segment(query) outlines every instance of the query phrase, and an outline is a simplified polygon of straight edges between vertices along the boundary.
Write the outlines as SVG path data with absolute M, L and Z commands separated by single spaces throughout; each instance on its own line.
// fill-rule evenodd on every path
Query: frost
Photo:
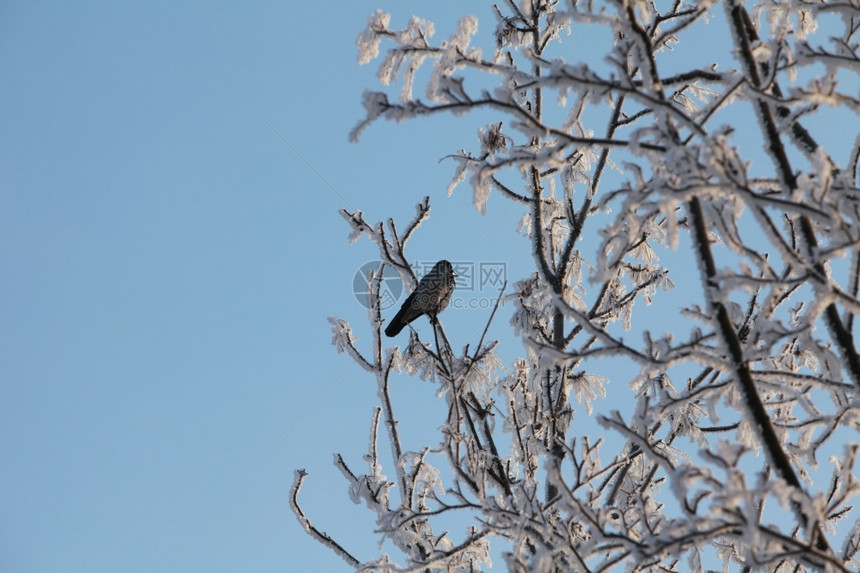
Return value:
M 478 171 L 474 173 L 472 181 L 474 191 L 473 198 L 473 204 L 476 210 L 482 214 L 486 214 L 486 204 L 491 192 L 491 183 L 488 174 L 484 172 Z
M 378 9 L 368 20 L 368 26 L 359 36 L 356 42 L 359 51 L 358 58 L 359 64 L 366 64 L 379 56 L 379 46 L 382 33 L 387 30 L 390 20 L 390 14 Z
M 333 317 L 329 317 L 328 320 L 332 326 L 333 334 L 332 343 L 336 348 L 339 353 L 343 353 L 347 348 L 352 346 L 356 340 L 351 330 L 347 321 Z
M 453 158 L 458 164 L 453 177 L 446 190 L 447 195 L 450 196 L 456 187 L 465 180 L 468 167 L 471 159 L 467 156 L 465 152 L 461 150 L 461 153 Z
M 604 385 L 608 380 L 604 377 L 582 373 L 575 377 L 573 386 L 575 395 L 577 402 L 586 406 L 587 413 L 591 415 L 593 411 L 593 401 L 606 396 L 606 392 Z
M 363 98 L 362 104 L 367 113 L 366 118 L 360 122 L 350 131 L 349 140 L 352 142 L 357 142 L 362 131 L 371 123 L 390 109 L 387 95 L 381 92 L 374 92 L 366 91 Z
M 470 37 L 477 32 L 478 20 L 473 16 L 466 16 L 460 20 L 457 30 L 448 41 L 441 46 L 441 55 L 436 62 L 426 89 L 426 97 L 432 101 L 451 101 L 453 96 L 461 92 L 461 80 L 454 79 L 453 74 L 460 69 L 469 61 L 480 61 L 482 52 L 476 48 L 469 49 Z
M 302 520 L 303 527 L 361 571 L 475 571 L 488 563 L 491 542 L 512 570 L 768 570 L 858 570 L 860 549 L 857 466 L 860 372 L 855 319 L 860 310 L 860 191 L 856 187 L 858 114 L 857 75 L 860 65 L 856 6 L 850 3 L 722 3 L 659 3 L 638 1 L 614 4 L 509 2 L 491 6 L 495 26 L 478 26 L 477 17 L 465 16 L 437 40 L 434 24 L 413 16 L 402 29 L 391 29 L 388 14 L 376 12 L 357 42 L 362 63 L 379 57 L 378 81 L 387 91 L 366 91 L 363 118 L 351 133 L 353 140 L 374 121 L 455 115 L 473 136 L 451 146 L 449 196 L 459 184 L 472 186 L 472 208 L 485 215 L 490 197 L 518 222 L 499 304 L 482 315 L 454 307 L 390 340 L 380 330 L 392 311 L 381 309 L 378 281 L 371 281 L 366 325 L 330 318 L 334 348 L 358 364 L 378 396 L 363 474 L 335 460 L 350 485 L 350 497 L 373 511 L 381 541 L 400 552 L 362 563 Z M 366 221 L 361 211 L 341 212 L 350 226 L 350 242 L 366 236 L 407 287 L 417 280 L 406 246 L 430 214 L 426 198 L 410 221 Z M 426 410 L 438 416 L 424 434 L 400 401 L 415 388 L 430 384 L 436 400 Z

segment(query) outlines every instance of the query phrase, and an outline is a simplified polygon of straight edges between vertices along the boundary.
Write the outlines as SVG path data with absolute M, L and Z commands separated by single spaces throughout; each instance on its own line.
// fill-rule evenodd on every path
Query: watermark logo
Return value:
M 383 272 L 383 278 L 380 285 L 380 309 L 385 310 L 394 306 L 399 302 L 404 289 L 399 275 L 393 267 L 386 265 Z M 365 263 L 356 272 L 353 281 L 353 292 L 358 302 L 367 309 L 369 303 L 368 298 L 372 276 L 378 271 L 381 261 L 376 260 Z
M 507 263 L 490 261 L 450 261 L 456 274 L 454 294 L 449 304 L 453 308 L 484 309 L 493 307 L 507 280 Z M 386 265 L 380 288 L 381 309 L 385 310 L 400 304 L 405 297 L 406 293 L 399 275 L 392 267 Z M 353 281 L 353 292 L 357 300 L 362 306 L 367 307 L 371 276 L 377 272 L 382 261 L 376 260 L 365 263 L 356 271 Z M 432 270 L 437 261 L 419 261 L 414 264 L 413 270 L 419 279 Z
M 507 264 L 503 262 L 479 262 L 479 290 L 493 290 L 497 292 L 504 288 L 507 281 Z

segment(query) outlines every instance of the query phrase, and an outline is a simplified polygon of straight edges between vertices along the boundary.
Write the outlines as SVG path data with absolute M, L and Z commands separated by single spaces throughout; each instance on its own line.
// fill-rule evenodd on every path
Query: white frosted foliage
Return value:
M 487 5 L 484 12 L 439 22 L 375 12 L 357 41 L 359 62 L 377 61 L 378 89 L 363 94 L 364 117 L 349 134 L 354 141 L 381 118 L 400 122 L 421 116 L 428 127 L 441 114 L 469 124 L 467 141 L 453 141 L 443 163 L 452 169 L 447 195 L 471 186 L 473 209 L 480 215 L 513 214 L 512 244 L 505 244 L 507 281 L 494 306 L 482 314 L 461 308 L 421 317 L 393 339 L 383 333 L 394 311 L 382 308 L 382 271 L 394 268 L 409 294 L 419 279 L 405 246 L 430 215 L 429 197 L 420 201 L 410 221 L 366 220 L 362 211 L 343 211 L 352 242 L 367 237 L 383 262 L 368 286 L 366 324 L 330 318 L 333 346 L 361 367 L 358 379 L 376 399 L 363 471 L 355 471 L 338 455 L 334 461 L 349 486 L 348 497 L 372 511 L 385 553 L 363 562 L 321 532 L 292 504 L 303 528 L 359 571 L 479 571 L 497 554 L 510 571 L 854 571 L 860 569 L 860 482 L 858 476 L 860 364 L 855 320 L 860 311 L 860 194 L 856 181 L 860 159 L 860 101 L 856 78 L 860 65 L 860 8 L 847 2 L 658 3 L 633 0 L 613 3 L 519 1 Z M 445 219 L 469 259 L 469 230 Z M 403 406 L 420 394 L 427 404 Z

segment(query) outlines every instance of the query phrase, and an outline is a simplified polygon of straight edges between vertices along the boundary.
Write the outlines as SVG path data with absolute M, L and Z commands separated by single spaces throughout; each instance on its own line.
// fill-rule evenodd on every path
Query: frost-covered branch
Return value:
M 860 144 L 843 150 L 834 131 L 860 131 L 856 85 L 860 9 L 855 2 L 764 2 L 646 3 L 630 0 L 535 2 L 504 1 L 492 7 L 493 25 L 481 36 L 477 16 L 464 16 L 440 42 L 434 24 L 415 16 L 398 30 L 387 13 L 375 12 L 358 41 L 360 63 L 378 59 L 380 88 L 364 92 L 365 116 L 349 135 L 354 140 L 377 120 L 453 114 L 465 122 L 481 111 L 474 142 L 452 147 L 453 175 L 448 194 L 470 185 L 475 209 L 483 214 L 493 192 L 522 214 L 517 230 L 528 246 L 509 255 L 532 263 L 499 300 L 479 340 L 462 345 L 462 335 L 435 321 L 427 341 L 413 328 L 401 347 L 387 347 L 379 331 L 385 319 L 378 303 L 382 267 L 369 284 L 369 347 L 363 347 L 350 324 L 331 318 L 335 345 L 375 380 L 379 405 L 373 414 L 367 473 L 352 472 L 340 456 L 335 462 L 349 484 L 351 498 L 376 514 L 377 530 L 401 552 L 402 564 L 387 555 L 355 567 L 369 571 L 476 571 L 490 562 L 490 543 L 512 571 L 718 570 L 849 571 L 860 566 L 858 452 L 860 362 L 854 338 L 854 315 L 860 312 L 860 191 L 856 182 Z M 361 212 L 342 213 L 352 229 L 351 240 L 367 236 L 408 287 L 418 284 L 404 247 L 430 213 L 426 197 L 409 223 L 367 222 Z M 395 403 L 390 384 L 400 374 L 435 386 L 442 414 L 425 443 L 410 444 L 400 425 L 413 422 Z M 511 336 L 488 343 L 490 323 L 503 311 L 509 312 Z M 844 125 L 823 127 L 815 113 L 835 109 Z M 396 480 L 387 480 L 382 469 L 393 464 Z
M 291 491 L 290 498 L 290 505 L 296 517 L 307 533 L 324 545 L 330 548 L 348 564 L 353 567 L 357 567 L 361 563 L 347 551 L 324 532 L 317 530 L 301 509 L 298 503 L 298 493 L 307 474 L 306 470 L 296 470 L 294 481 Z

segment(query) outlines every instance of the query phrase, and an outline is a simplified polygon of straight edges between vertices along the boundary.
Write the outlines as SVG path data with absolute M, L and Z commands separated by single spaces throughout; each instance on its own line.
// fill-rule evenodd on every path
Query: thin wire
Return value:
M 293 151 L 331 190 L 353 211 L 356 210 L 311 164 L 276 130 L 260 113 L 255 110 L 256 115 Z
M 252 463 L 252 466 L 254 464 L 278 441 L 304 416 L 312 406 L 322 398 L 326 393 L 346 372 L 354 363 L 350 363 L 327 387 L 323 389 L 321 393 L 314 398 L 296 418 L 281 432 L 277 435 L 267 447 L 262 450 Z

